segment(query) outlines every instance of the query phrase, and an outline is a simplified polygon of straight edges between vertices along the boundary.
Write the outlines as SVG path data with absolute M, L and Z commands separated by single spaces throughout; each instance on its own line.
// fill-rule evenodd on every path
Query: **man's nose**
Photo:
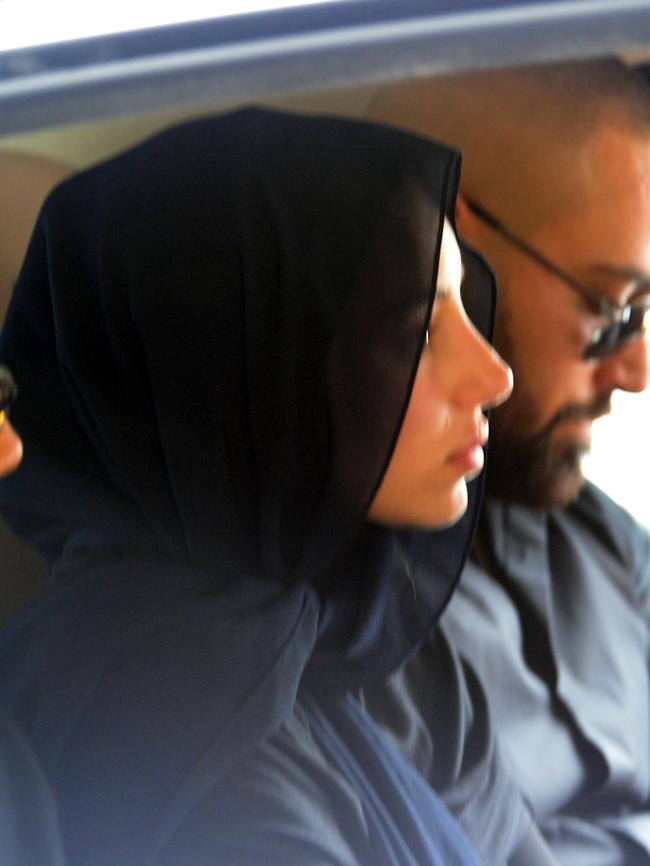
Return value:
M 638 394 L 647 387 L 650 377 L 650 346 L 645 336 L 640 336 L 625 344 L 601 360 L 597 373 L 598 385 L 605 391 L 617 389 Z

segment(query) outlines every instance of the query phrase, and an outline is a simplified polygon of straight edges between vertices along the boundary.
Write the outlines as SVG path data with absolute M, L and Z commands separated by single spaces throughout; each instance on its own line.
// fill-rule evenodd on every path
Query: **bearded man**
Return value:
M 496 346 L 515 372 L 513 398 L 492 414 L 486 502 L 472 558 L 441 624 L 445 638 L 483 688 L 488 706 L 475 709 L 472 727 L 494 728 L 503 760 L 557 861 L 566 866 L 650 865 L 650 738 L 648 664 L 650 540 L 647 532 L 582 475 L 581 460 L 590 447 L 593 420 L 608 412 L 613 391 L 641 392 L 648 384 L 649 364 L 645 322 L 650 301 L 650 96 L 645 82 L 616 60 L 463 75 L 390 86 L 377 94 L 370 107 L 370 117 L 461 147 L 464 159 L 457 222 L 460 234 L 490 260 L 499 286 Z M 438 637 L 393 681 L 390 694 L 369 697 L 369 706 L 431 779 L 447 748 L 439 720 L 447 699 L 430 686 Z M 461 810 L 460 820 L 480 851 L 484 826 Z M 453 809 L 457 801 L 453 780 L 446 793 Z

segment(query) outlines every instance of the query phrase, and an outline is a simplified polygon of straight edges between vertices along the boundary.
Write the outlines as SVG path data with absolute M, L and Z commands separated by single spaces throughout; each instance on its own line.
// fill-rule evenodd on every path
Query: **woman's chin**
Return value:
M 461 519 L 467 510 L 468 499 L 467 488 L 464 477 L 454 487 L 444 505 L 441 502 L 440 512 L 437 516 L 437 519 L 431 523 L 430 528 L 435 529 L 449 528 Z
M 368 517 L 369 522 L 391 527 L 405 529 L 428 530 L 444 529 L 453 525 L 462 518 L 467 508 L 468 498 L 466 483 L 464 477 L 456 482 L 453 487 L 443 492 L 437 491 L 435 495 L 422 499 L 418 501 L 414 498 L 398 507 L 389 508 L 384 502 L 381 508 L 371 508 Z

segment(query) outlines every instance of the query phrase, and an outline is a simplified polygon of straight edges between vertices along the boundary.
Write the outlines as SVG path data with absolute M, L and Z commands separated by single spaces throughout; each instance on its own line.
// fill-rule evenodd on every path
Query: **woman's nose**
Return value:
M 467 320 L 464 324 L 464 332 L 456 359 L 458 364 L 457 401 L 466 405 L 478 405 L 482 408 L 493 408 L 501 404 L 510 396 L 513 386 L 513 376 L 511 368 L 473 326 Z

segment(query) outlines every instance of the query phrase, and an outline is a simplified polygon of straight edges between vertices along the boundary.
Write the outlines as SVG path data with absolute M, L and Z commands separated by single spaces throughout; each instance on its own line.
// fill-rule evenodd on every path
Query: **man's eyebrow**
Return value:
M 632 266 L 618 265 L 614 265 L 606 263 L 595 263 L 588 268 L 589 272 L 598 275 L 603 275 L 625 280 L 636 284 L 640 288 L 646 288 L 650 289 L 650 275 L 639 270 Z

